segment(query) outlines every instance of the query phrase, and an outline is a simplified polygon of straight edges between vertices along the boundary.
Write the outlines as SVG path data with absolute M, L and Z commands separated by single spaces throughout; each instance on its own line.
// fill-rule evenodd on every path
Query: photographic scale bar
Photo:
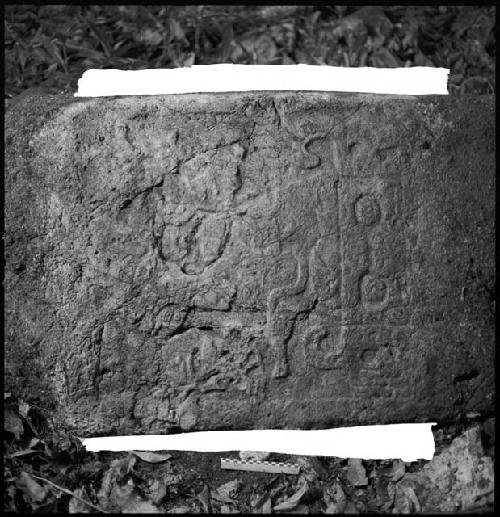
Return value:
M 221 469 L 260 472 L 282 474 L 287 474 L 298 475 L 300 471 L 300 466 L 295 464 L 290 464 L 279 462 L 252 460 L 241 460 L 229 458 L 221 458 Z

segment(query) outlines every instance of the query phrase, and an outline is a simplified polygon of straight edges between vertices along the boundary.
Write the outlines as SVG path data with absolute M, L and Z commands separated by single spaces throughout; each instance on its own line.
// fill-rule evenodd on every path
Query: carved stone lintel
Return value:
M 404 97 L 295 92 L 247 92 L 224 95 L 188 95 L 90 99 L 61 96 L 24 98 L 7 112 L 5 123 L 5 356 L 9 380 L 22 397 L 44 390 L 61 419 L 85 436 L 100 433 L 132 434 L 157 432 L 178 424 L 186 431 L 328 424 L 335 421 L 345 425 L 455 418 L 456 406 L 486 413 L 494 406 L 494 311 L 492 299 L 495 277 L 495 99 L 485 96 L 462 99 L 451 96 Z M 454 405 L 458 388 L 463 397 Z

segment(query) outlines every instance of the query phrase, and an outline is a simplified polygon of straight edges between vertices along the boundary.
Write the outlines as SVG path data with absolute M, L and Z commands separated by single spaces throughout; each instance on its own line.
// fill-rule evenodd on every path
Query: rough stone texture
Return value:
M 177 427 L 187 430 L 330 426 L 444 420 L 469 410 L 491 413 L 494 403 L 494 298 L 495 134 L 493 97 L 408 97 L 340 94 L 255 93 L 88 99 L 34 97 L 16 105 L 6 116 L 5 303 L 7 385 L 20 375 L 26 388 L 34 386 L 55 401 L 59 416 L 83 436 L 105 433 L 163 433 Z
M 454 440 L 445 450 L 438 454 L 418 472 L 405 474 L 400 481 L 395 484 L 389 485 L 389 494 L 394 495 L 394 512 L 399 514 L 419 512 L 451 512 L 471 510 L 477 506 L 494 503 L 494 464 L 492 458 L 486 456 L 481 440 L 481 432 L 479 426 L 468 430 Z

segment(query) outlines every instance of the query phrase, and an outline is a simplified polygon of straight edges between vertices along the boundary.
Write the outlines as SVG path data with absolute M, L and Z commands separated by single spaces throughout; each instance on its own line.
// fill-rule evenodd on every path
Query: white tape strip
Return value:
M 435 423 L 403 424 L 351 427 L 326 430 L 313 430 L 309 431 L 291 430 L 218 431 L 196 432 L 171 435 L 154 435 L 90 438 L 82 440 L 88 451 L 108 450 L 112 451 L 135 450 L 171 450 L 210 452 L 252 450 L 286 454 L 371 459 L 401 459 L 405 461 L 415 461 L 419 459 L 432 459 L 435 451 L 434 439 L 431 427 Z
M 85 71 L 78 83 L 78 91 L 76 97 L 177 94 L 190 93 L 264 91 L 330 91 L 406 95 L 447 95 L 447 82 L 449 70 L 444 68 L 419 67 L 399 68 L 376 68 L 366 67 L 354 68 L 312 65 L 248 65 L 216 64 L 170 69 L 150 69 L 134 71 L 107 69 L 92 69 Z

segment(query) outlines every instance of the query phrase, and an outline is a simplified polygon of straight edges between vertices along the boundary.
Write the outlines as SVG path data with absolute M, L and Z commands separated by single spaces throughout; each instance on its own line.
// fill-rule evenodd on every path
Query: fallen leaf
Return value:
M 334 482 L 332 486 L 327 486 L 326 492 L 324 498 L 327 503 L 327 508 L 325 513 L 334 514 L 339 514 L 343 513 L 346 507 L 347 503 L 347 498 L 345 493 L 341 486 L 339 482 Z
M 328 472 L 326 468 L 322 465 L 319 459 L 315 457 L 299 456 L 294 456 L 294 462 L 300 466 L 301 473 L 302 471 L 307 481 L 312 482 L 318 478 L 322 478 L 326 479 L 328 476 Z
M 393 27 L 392 23 L 386 15 L 382 7 L 378 6 L 364 6 L 352 14 L 362 20 L 370 32 L 382 37 L 383 41 L 391 34 Z
M 45 445 L 43 441 L 36 437 L 35 437 L 31 439 L 29 444 L 29 448 L 32 448 L 38 445 L 42 449 L 46 448 L 45 447 Z
M 132 479 L 130 479 L 124 486 L 113 485 L 109 497 L 109 502 L 112 508 L 118 508 L 121 513 L 161 513 L 161 511 L 151 503 L 144 500 L 135 492 L 135 487 Z
M 7 455 L 8 458 L 13 458 L 26 456 L 32 454 L 40 452 L 34 449 L 28 448 L 18 451 L 17 451 L 11 454 Z
M 185 36 L 185 33 L 178 21 L 173 18 L 170 18 L 170 40 L 173 40 L 182 41 L 187 44 L 188 42 Z
M 16 481 L 16 487 L 22 490 L 26 500 L 30 503 L 34 502 L 37 503 L 43 502 L 48 493 L 48 488 L 37 483 L 27 472 L 21 472 Z
M 186 506 L 180 506 L 171 509 L 166 512 L 169 514 L 179 514 L 190 513 L 192 512 L 191 508 L 190 508 Z
M 401 44 L 403 49 L 414 48 L 418 48 L 418 35 L 420 26 L 420 22 L 415 19 L 411 19 L 406 21 L 405 29 L 403 39 L 402 37 Z
M 69 502 L 68 513 L 72 514 L 77 513 L 91 513 L 92 509 L 86 504 L 79 499 L 80 498 L 85 500 L 89 500 L 88 496 L 84 488 L 78 488 L 73 492 L 76 497 L 72 497 Z
M 151 483 L 149 489 L 149 493 L 150 493 L 149 497 L 153 503 L 153 504 L 157 505 L 161 504 L 167 493 L 167 489 L 166 484 L 164 480 L 154 479 Z
M 21 400 L 19 400 L 19 404 L 18 405 L 19 409 L 19 413 L 23 418 L 27 419 L 28 417 L 28 413 L 30 409 L 30 405 Z
M 369 59 L 374 66 L 388 68 L 395 68 L 403 66 L 401 62 L 391 51 L 384 47 L 379 47 L 376 51 L 372 53 Z
M 339 508 L 339 505 L 336 503 L 331 502 L 329 503 L 328 503 L 327 507 L 324 511 L 325 514 L 342 514 L 344 507 L 341 511 Z
M 475 22 L 474 9 L 471 5 L 461 10 L 457 16 L 450 29 L 452 33 L 459 37 L 463 35 Z
M 256 493 L 252 493 L 250 497 L 250 505 L 252 509 L 251 513 L 255 514 L 266 513 L 270 513 L 270 508 L 268 512 L 264 512 L 263 507 L 268 504 L 271 505 L 271 495 L 268 493 L 260 494 Z
M 16 439 L 19 439 L 23 433 L 24 429 L 23 423 L 20 417 L 11 409 L 6 409 L 4 412 L 4 430 L 13 434 L 14 434 Z
M 299 504 L 296 508 L 293 509 L 288 511 L 287 513 L 292 514 L 309 514 L 309 508 L 307 505 L 303 504 Z
M 239 454 L 240 459 L 247 461 L 264 461 L 268 459 L 271 453 L 262 451 L 240 451 Z
M 393 466 L 393 471 L 392 469 L 391 479 L 395 482 L 399 481 L 405 475 L 406 469 L 405 464 L 404 462 L 400 460 L 395 460 Z
M 273 60 L 277 57 L 277 48 L 272 38 L 266 34 L 260 34 L 262 35 L 243 38 L 239 43 L 247 53 L 253 64 L 272 64 Z
M 161 509 L 157 507 L 150 502 L 142 499 L 137 495 L 133 495 L 121 508 L 121 513 L 142 514 L 150 513 L 156 514 L 160 513 L 164 513 Z
M 273 511 L 287 511 L 291 510 L 297 506 L 300 502 L 302 498 L 307 492 L 309 487 L 307 481 L 302 477 L 301 477 L 298 484 L 300 487 L 292 496 L 284 501 L 273 507 Z
M 236 514 L 241 513 L 236 509 L 228 505 L 222 505 L 220 509 L 220 513 L 225 514 Z
M 414 57 L 414 65 L 417 66 L 434 66 L 431 60 L 426 57 L 422 52 L 421 50 L 418 50 Z
M 147 44 L 154 46 L 159 45 L 163 40 L 163 36 L 158 31 L 150 29 L 151 28 L 146 28 L 146 29 L 139 33 L 139 38 Z
M 355 15 L 355 13 L 339 20 L 338 25 L 333 29 L 332 34 L 339 39 L 343 38 L 350 50 L 356 51 L 364 45 L 368 36 L 368 32 L 366 27 L 362 20 Z
M 495 26 L 495 15 L 485 13 L 481 13 L 474 21 L 472 25 L 467 31 L 467 37 L 477 41 L 483 46 L 486 45 L 492 31 Z
M 182 67 L 189 67 L 193 65 L 194 65 L 196 58 L 196 54 L 195 52 L 191 52 L 184 57 L 182 61 Z
M 113 505 L 113 498 L 117 489 L 119 489 L 119 482 L 132 470 L 136 460 L 135 456 L 130 453 L 127 457 L 115 460 L 112 461 L 110 467 L 103 476 L 101 487 L 97 495 L 97 497 L 101 506 L 105 507 L 111 503 Z
M 413 488 L 407 485 L 403 485 L 402 483 L 395 484 L 394 493 L 394 509 L 395 513 L 407 514 L 421 511 L 421 506 Z
M 205 513 L 209 513 L 210 511 L 210 502 L 209 504 L 210 493 L 209 489 L 207 485 L 204 485 L 204 487 L 200 493 L 196 495 L 197 499 L 202 503 L 203 509 Z
M 142 460 L 149 463 L 161 463 L 173 457 L 169 454 L 160 454 L 155 452 L 143 451 L 132 451 L 132 455 L 133 454 Z
M 362 487 L 368 485 L 368 479 L 366 475 L 366 471 L 362 463 L 362 459 L 352 458 L 348 460 L 348 463 L 346 477 L 350 484 L 351 484 L 355 487 Z
M 13 485 L 9 485 L 6 489 L 5 491 L 8 497 L 7 500 L 8 500 L 8 504 L 7 506 L 6 502 L 4 498 L 4 511 L 15 512 L 16 512 L 15 500 L 16 496 L 16 487 Z
M 358 514 L 360 513 L 353 501 L 349 501 L 346 506 L 345 510 L 344 511 L 345 514 Z
M 262 514 L 271 514 L 272 506 L 272 502 L 270 497 L 264 501 L 264 502 L 262 506 Z
M 420 513 L 422 509 L 420 503 L 416 494 L 414 490 L 411 486 L 406 486 L 408 487 L 403 487 L 406 497 L 410 500 L 413 505 L 412 511 L 416 513 Z
M 222 502 L 229 503 L 234 503 L 234 498 L 239 487 L 239 479 L 234 480 L 224 484 L 217 488 L 215 492 L 212 493 L 212 497 Z
M 38 437 L 40 432 L 42 433 L 48 430 L 49 426 L 47 419 L 41 411 L 34 407 L 30 407 L 28 411 L 26 419 L 34 435 Z

